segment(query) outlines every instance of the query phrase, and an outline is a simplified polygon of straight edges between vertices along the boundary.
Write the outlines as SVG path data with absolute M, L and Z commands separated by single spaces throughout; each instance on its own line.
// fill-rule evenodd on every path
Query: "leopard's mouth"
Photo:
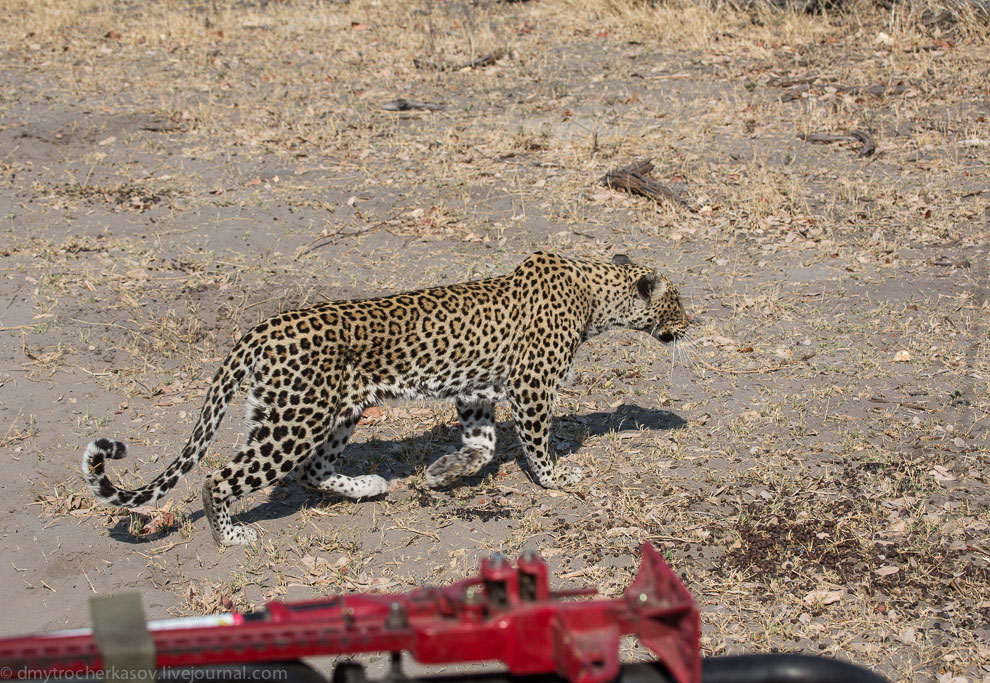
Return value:
M 652 336 L 659 341 L 665 344 L 671 343 L 683 337 L 685 333 L 685 330 L 658 330 L 653 331 Z

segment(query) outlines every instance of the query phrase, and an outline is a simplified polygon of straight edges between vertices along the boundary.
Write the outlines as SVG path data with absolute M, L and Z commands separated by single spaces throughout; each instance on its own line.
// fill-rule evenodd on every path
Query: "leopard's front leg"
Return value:
M 558 462 L 549 455 L 549 437 L 551 420 L 559 386 L 570 363 L 552 364 L 549 373 L 539 367 L 549 359 L 541 359 L 540 363 L 521 373 L 510 385 L 507 392 L 512 415 L 525 457 L 532 473 L 540 485 L 547 488 L 560 488 L 581 480 L 583 472 L 579 467 Z
M 496 436 L 494 404 L 490 399 L 473 396 L 457 398 L 457 409 L 460 423 L 463 447 L 458 451 L 444 455 L 432 463 L 425 472 L 426 483 L 431 487 L 438 487 L 448 485 L 461 478 L 475 474 L 483 468 L 494 457 Z

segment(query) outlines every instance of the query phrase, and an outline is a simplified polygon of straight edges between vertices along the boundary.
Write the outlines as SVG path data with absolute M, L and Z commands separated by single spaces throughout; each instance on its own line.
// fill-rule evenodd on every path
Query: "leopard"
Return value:
M 528 470 L 539 487 L 566 488 L 582 479 L 582 469 L 551 457 L 549 430 L 559 388 L 570 372 L 580 344 L 616 327 L 642 331 L 664 344 L 677 343 L 693 318 L 686 313 L 676 286 L 666 276 L 619 253 L 609 261 L 573 258 L 542 251 L 533 254 L 506 275 L 375 298 L 330 301 L 278 314 L 252 327 L 235 344 L 214 375 L 190 436 L 179 454 L 155 479 L 134 489 L 117 488 L 106 473 L 106 461 L 124 458 L 127 445 L 109 438 L 95 439 L 84 450 L 82 468 L 86 483 L 99 503 L 126 508 L 145 506 L 164 496 L 204 457 L 232 399 L 243 383 L 247 388 L 246 441 L 226 464 L 207 475 L 202 488 L 202 506 L 217 546 L 250 545 L 258 540 L 257 529 L 233 523 L 230 508 L 233 501 L 292 474 L 305 488 L 355 499 L 377 498 L 387 492 L 388 482 L 376 473 L 350 477 L 336 470 L 346 444 L 366 408 L 398 400 L 453 399 L 460 426 L 461 448 L 436 459 L 424 469 L 426 486 L 439 489 L 476 474 L 494 459 L 496 441 L 495 402 L 507 401 Z

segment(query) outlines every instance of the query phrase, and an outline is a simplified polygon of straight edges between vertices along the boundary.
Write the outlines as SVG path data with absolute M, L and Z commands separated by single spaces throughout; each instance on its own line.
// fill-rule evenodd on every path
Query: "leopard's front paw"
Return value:
M 425 471 L 425 479 L 428 486 L 434 488 L 448 485 L 464 477 L 475 474 L 491 460 L 493 451 L 489 449 L 466 447 L 458 451 L 442 456 L 431 464 Z
M 220 546 L 227 547 L 241 545 L 252 545 L 258 541 L 258 532 L 250 527 L 238 525 L 230 525 L 217 530 L 213 530 L 213 535 L 216 543 Z

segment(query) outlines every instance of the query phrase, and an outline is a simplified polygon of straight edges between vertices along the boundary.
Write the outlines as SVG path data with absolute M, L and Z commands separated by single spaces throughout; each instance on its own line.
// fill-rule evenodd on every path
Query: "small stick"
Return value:
M 838 92 L 857 95 L 864 94 L 868 94 L 880 97 L 887 95 L 895 95 L 902 94 L 908 90 L 908 87 L 903 85 L 890 86 L 881 84 L 870 86 L 852 86 L 838 85 L 834 86 Z
M 803 77 L 773 77 L 768 80 L 767 85 L 775 87 L 789 88 L 796 85 L 800 85 L 811 84 L 820 77 L 816 74 Z
M 698 362 L 705 367 L 715 372 L 733 374 L 757 374 L 772 373 L 800 362 L 804 362 L 815 356 L 816 352 L 809 352 L 795 359 L 777 365 L 760 368 L 745 369 L 723 368 L 719 368 L 711 365 L 702 359 L 698 359 Z
M 803 83 L 786 89 L 780 94 L 780 102 L 789 102 L 801 98 L 802 95 L 810 89 L 809 83 Z
M 847 135 L 819 134 L 798 134 L 799 139 L 814 143 L 828 143 L 850 141 L 856 141 L 860 142 L 862 146 L 858 152 L 858 156 L 863 157 L 870 156 L 876 152 L 876 145 L 872 137 L 866 131 L 860 130 L 856 130 Z
M 410 527 L 402 525 L 397 524 L 387 530 L 402 530 L 427 537 L 432 538 L 436 541 L 439 541 L 439 537 L 437 533 L 423 531 Z
M 180 126 L 171 120 L 165 119 L 157 119 L 138 126 L 142 130 L 156 132 L 170 132 L 179 130 Z
M 862 143 L 862 146 L 858 153 L 858 156 L 865 157 L 873 155 L 876 150 L 876 145 L 872 137 L 866 131 L 860 130 L 853 130 L 850 135 Z
M 829 143 L 847 141 L 854 139 L 849 135 L 812 134 L 799 134 L 798 137 L 805 141 L 815 143 Z
M 382 105 L 382 109 L 388 111 L 398 111 L 419 110 L 438 111 L 444 108 L 444 104 L 438 104 L 428 103 L 416 100 L 407 100 L 403 98 L 398 98 Z
M 485 55 L 465 64 L 451 68 L 453 70 L 457 70 L 479 68 L 489 66 L 495 64 L 496 61 L 502 58 L 505 54 L 504 50 L 499 49 L 494 52 Z
M 893 404 L 902 407 L 922 411 L 927 411 L 930 409 L 926 405 L 918 403 L 906 402 L 898 400 L 891 400 L 881 396 L 874 396 L 869 399 L 872 403 L 887 404 Z
M 305 246 L 300 249 L 294 258 L 297 261 L 304 256 L 320 248 L 334 244 L 337 238 L 357 236 L 364 234 L 383 227 L 385 223 L 380 223 L 363 229 L 350 232 L 343 232 L 342 229 L 328 235 L 321 236 L 315 239 Z

